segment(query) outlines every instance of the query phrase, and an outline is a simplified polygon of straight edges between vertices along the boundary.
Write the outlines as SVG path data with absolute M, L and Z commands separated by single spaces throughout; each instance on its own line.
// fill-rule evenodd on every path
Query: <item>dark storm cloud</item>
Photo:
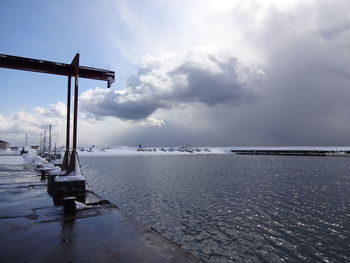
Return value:
M 261 41 L 265 46 L 265 55 L 268 62 L 264 68 L 268 76 L 266 84 L 267 89 L 265 97 L 260 106 L 260 113 L 264 113 L 264 123 L 259 130 L 266 135 L 265 140 L 268 144 L 283 145 L 287 144 L 296 145 L 320 145 L 349 144 L 350 120 L 350 109 L 347 102 L 350 98 L 350 71 L 348 66 L 350 62 L 350 51 L 349 46 L 344 46 L 344 37 L 350 39 L 350 28 L 342 26 L 350 20 L 350 16 L 346 16 L 347 11 L 331 8 L 321 4 L 314 6 L 313 11 L 309 14 L 313 19 L 296 14 L 293 19 L 304 22 L 300 28 L 296 28 L 294 23 L 287 17 L 275 12 L 271 13 L 265 32 L 261 32 Z M 271 38 L 278 35 L 278 41 L 271 43 Z M 329 37 L 323 36 L 326 29 Z
M 247 87 L 247 82 L 239 79 L 238 67 L 238 62 L 236 58 L 231 57 L 227 57 L 221 60 L 214 56 L 209 56 L 210 61 L 218 67 L 218 71 L 211 72 L 208 69 L 199 67 L 195 64 L 189 63 L 185 63 L 173 71 L 171 75 L 175 77 L 182 76 L 187 80 L 182 84 L 176 85 L 174 88 L 174 94 L 178 101 L 197 102 L 201 102 L 209 106 L 217 104 L 227 104 L 229 103 L 233 105 L 252 100 L 255 94 Z M 246 72 L 244 73 L 248 73 L 250 78 L 256 78 L 260 77 L 257 72 L 252 72 L 250 68 L 245 68 Z
M 108 91 L 106 92 L 97 88 L 96 90 L 90 91 L 92 94 L 88 94 L 86 93 L 81 96 L 82 107 L 87 111 L 92 114 L 98 116 L 111 116 L 126 120 L 137 120 L 146 118 L 149 116 L 161 106 L 160 102 L 155 101 L 150 98 L 136 99 L 130 99 L 130 93 L 121 94 L 117 92 L 113 91 Z M 95 101 L 86 97 L 89 95 L 95 96 L 97 95 L 103 97 L 100 101 Z
M 178 61 L 157 60 L 145 65 L 139 71 L 137 75 L 129 79 L 127 89 L 120 91 L 107 91 L 100 89 L 91 90 L 82 94 L 81 99 L 83 108 L 89 112 L 97 115 L 106 116 L 112 116 L 127 120 L 135 120 L 144 119 L 150 116 L 158 109 L 164 109 L 171 108 L 179 104 L 202 103 L 209 106 L 217 104 L 225 104 L 236 105 L 253 100 L 255 95 L 252 84 L 253 82 L 263 78 L 263 72 L 238 63 L 237 59 L 227 56 L 215 56 L 207 54 L 199 53 L 183 58 L 177 58 Z
M 274 9 L 266 10 L 265 19 L 259 27 L 255 30 L 250 27 L 246 36 L 252 47 L 259 51 L 263 61 L 262 70 L 250 66 L 242 65 L 235 57 L 204 55 L 188 56 L 175 63 L 160 59 L 147 63 L 129 82 L 128 88 L 121 92 L 96 90 L 85 94 L 85 108 L 94 114 L 115 116 L 120 118 L 135 120 L 153 116 L 164 120 L 164 126 L 137 126 L 122 137 L 121 141 L 133 145 L 137 139 L 145 144 L 162 145 L 190 143 L 196 145 L 215 145 L 219 146 L 232 145 L 350 145 L 350 30 L 349 1 L 319 1 L 297 6 L 291 13 Z M 234 20 L 236 14 L 232 12 L 233 22 L 238 23 Z M 163 109 L 172 109 L 164 113 Z M 242 31 L 245 25 L 242 21 Z

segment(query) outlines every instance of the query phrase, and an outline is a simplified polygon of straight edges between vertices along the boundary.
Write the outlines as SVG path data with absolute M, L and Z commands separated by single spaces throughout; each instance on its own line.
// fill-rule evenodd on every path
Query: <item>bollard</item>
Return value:
M 64 213 L 71 213 L 75 212 L 76 208 L 76 202 L 75 204 L 76 197 L 67 197 L 63 198 L 64 209 Z

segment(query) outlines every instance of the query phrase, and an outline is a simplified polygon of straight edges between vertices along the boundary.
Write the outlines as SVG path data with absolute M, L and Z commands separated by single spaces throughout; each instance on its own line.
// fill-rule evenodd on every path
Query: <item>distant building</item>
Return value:
M 31 145 L 31 149 L 34 149 L 36 150 L 40 147 L 37 145 Z
M 11 151 L 16 151 L 20 148 L 18 146 L 10 146 Z
M 10 144 L 8 142 L 0 140 L 0 149 L 4 150 L 8 149 Z

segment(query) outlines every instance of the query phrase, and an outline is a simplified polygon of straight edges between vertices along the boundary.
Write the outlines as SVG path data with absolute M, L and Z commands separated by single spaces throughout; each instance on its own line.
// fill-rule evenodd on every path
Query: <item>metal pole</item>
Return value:
M 71 96 L 71 76 L 69 76 L 68 78 L 68 82 L 67 99 L 67 116 L 66 133 L 66 151 L 69 152 L 70 142 L 70 114 Z
M 69 156 L 70 138 L 70 115 L 71 97 L 71 76 L 68 76 L 68 80 L 67 97 L 67 108 L 66 127 L 66 148 L 63 160 L 62 166 L 62 170 L 68 170 L 69 162 Z
M 76 166 L 75 159 L 76 155 L 77 139 L 77 132 L 78 112 L 78 90 L 79 70 L 79 53 L 77 53 L 72 63 L 75 67 L 76 70 L 75 75 L 74 97 L 74 105 L 73 124 L 73 146 L 71 158 L 70 160 L 68 173 L 75 171 L 75 164 Z
M 73 129 L 73 152 L 76 152 L 77 140 L 77 130 L 78 112 L 78 80 L 79 78 L 77 74 L 75 77 L 75 82 L 74 99 L 74 112 Z
M 52 137 L 51 139 L 52 135 L 52 126 L 50 123 L 49 128 L 49 151 L 48 149 L 49 154 L 49 158 L 51 157 L 50 154 L 51 156 L 51 151 L 52 141 Z
M 40 134 L 40 139 L 39 143 L 40 147 L 39 145 L 39 151 L 38 153 L 41 157 L 42 153 L 42 134 Z
M 43 149 L 43 155 L 45 155 L 46 149 L 46 143 L 47 145 L 46 136 L 46 130 L 44 130 L 44 139 L 43 146 L 44 144 Z

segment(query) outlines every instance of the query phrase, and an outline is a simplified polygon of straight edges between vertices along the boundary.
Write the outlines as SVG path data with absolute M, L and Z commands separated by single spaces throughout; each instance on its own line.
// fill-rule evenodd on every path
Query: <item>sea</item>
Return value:
M 91 189 L 102 197 L 112 202 L 132 218 L 155 229 L 168 239 L 180 245 L 186 250 L 207 262 L 350 262 L 350 157 L 276 156 L 263 156 L 227 154 L 209 155 L 189 155 L 125 156 L 81 156 L 80 160 L 83 172 Z

